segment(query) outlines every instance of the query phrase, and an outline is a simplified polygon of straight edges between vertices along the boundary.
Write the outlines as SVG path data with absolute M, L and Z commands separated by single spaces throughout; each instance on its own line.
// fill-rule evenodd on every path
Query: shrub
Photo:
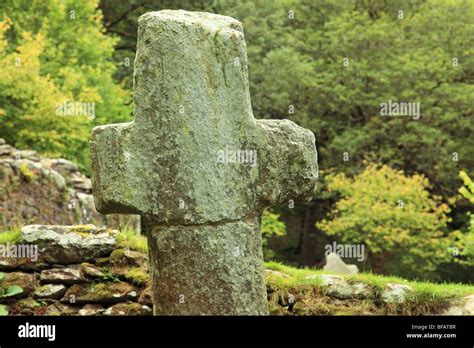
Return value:
M 269 210 L 264 210 L 262 217 L 261 228 L 264 259 L 268 260 L 272 259 L 275 255 L 274 251 L 269 248 L 268 243 L 270 238 L 274 236 L 277 237 L 283 237 L 286 233 L 286 226 L 283 222 L 279 220 L 279 215 L 274 213 Z
M 343 174 L 331 175 L 327 178 L 329 191 L 335 191 L 340 197 L 329 217 L 316 225 L 327 234 L 340 236 L 343 243 L 364 243 L 368 252 L 366 263 L 375 273 L 392 274 L 409 277 L 432 278 L 436 276 L 435 271 L 440 263 L 453 261 L 453 255 L 448 251 L 456 244 L 455 233 L 447 233 L 447 227 L 449 207 L 438 198 L 430 196 L 428 179 L 422 175 L 405 176 L 402 171 L 395 170 L 385 165 L 369 165 L 364 171 L 353 178 L 347 177 Z

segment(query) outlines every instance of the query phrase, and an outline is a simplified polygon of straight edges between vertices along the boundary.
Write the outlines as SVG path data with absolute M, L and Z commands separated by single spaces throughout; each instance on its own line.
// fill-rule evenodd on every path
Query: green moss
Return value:
M 107 282 L 119 282 L 120 280 L 116 274 L 107 269 L 104 269 L 100 278 L 102 281 Z
M 140 285 L 144 285 L 151 280 L 147 272 L 145 272 L 142 268 L 138 267 L 134 267 L 132 268 L 131 268 L 127 271 L 126 272 L 124 276 L 127 280 L 131 281 L 135 284 Z
M 110 296 L 110 290 L 109 288 L 106 284 L 100 283 L 96 284 L 92 284 L 86 298 L 91 301 L 95 301 L 99 302 L 102 298 Z
M 125 294 L 133 291 L 133 287 L 127 283 L 121 282 L 109 282 L 107 283 L 95 283 L 88 285 L 76 285 L 70 288 L 67 294 L 68 296 L 75 295 L 76 303 L 80 304 L 89 302 L 108 303 L 116 302 L 116 294 Z
M 16 227 L 12 227 L 8 230 L 1 232 L 0 233 L 0 244 L 5 244 L 10 243 L 8 244 L 13 244 L 17 243 L 20 238 L 21 234 L 21 227 L 19 226 L 14 226 Z
M 323 292 L 318 289 L 307 286 L 297 288 L 281 289 L 276 292 L 272 293 L 270 297 L 269 308 L 271 315 L 384 315 L 383 308 L 378 307 L 373 301 L 367 300 L 341 300 L 325 296 Z M 294 304 L 290 306 L 287 299 L 291 295 L 294 299 Z
M 42 306 L 42 303 L 39 302 L 30 297 L 26 298 L 25 298 L 18 301 L 18 306 L 22 307 L 23 308 L 33 308 L 31 309 L 37 308 Z
M 73 232 L 80 234 L 87 237 L 92 233 L 96 231 L 96 227 L 92 225 L 75 225 L 70 227 L 70 231 Z
M 118 259 L 122 258 L 125 254 L 125 249 L 121 248 L 118 248 L 113 250 L 109 257 L 113 259 Z
M 5 167 L 4 168 L 3 167 L 1 171 L 0 169 L 0 179 L 2 179 L 8 176 L 9 172 Z

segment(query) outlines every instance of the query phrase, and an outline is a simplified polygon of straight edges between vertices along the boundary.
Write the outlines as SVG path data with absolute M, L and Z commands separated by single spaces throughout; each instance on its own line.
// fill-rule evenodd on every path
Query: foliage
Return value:
M 4 316 L 8 315 L 9 312 L 6 306 L 4 305 L 0 305 L 0 316 Z
M 0 286 L 0 298 L 6 298 L 14 296 L 23 292 L 23 290 L 20 286 L 14 285 L 10 285 L 12 286 L 4 287 Z M 8 310 L 6 306 L 2 305 L 0 305 L 0 316 L 3 316 L 8 315 Z M 0 285 L 4 278 L 4 273 L 0 272 Z
M 266 262 L 265 267 L 272 271 L 267 273 L 267 283 L 273 290 L 270 295 L 269 308 L 272 314 L 321 315 L 426 315 L 440 314 L 460 298 L 473 293 L 474 287 L 462 284 L 450 283 L 441 283 L 410 281 L 397 277 L 390 277 L 367 273 L 361 273 L 353 275 L 339 275 L 349 284 L 363 285 L 368 291 L 364 299 L 341 299 L 328 296 L 321 281 L 320 276 L 328 272 L 306 268 L 295 268 L 276 262 Z M 380 299 L 381 294 L 388 284 L 400 284 L 409 286 L 414 290 L 401 304 L 386 303 Z M 297 301 L 291 310 L 281 310 L 290 297 Z
M 465 257 L 466 260 L 461 259 L 461 262 L 470 265 L 474 265 L 474 214 L 469 213 L 470 220 L 468 229 L 466 233 L 460 234 L 462 249 L 460 253 L 461 256 Z M 472 204 L 474 203 L 474 184 L 468 175 L 462 170 L 459 175 L 463 181 L 464 185 L 459 189 L 459 193 L 465 198 Z
M 101 22 L 102 18 L 101 13 L 97 10 L 98 0 L 76 1 L 5 0 L 0 3 L 0 63 L 2 67 L 0 71 L 0 136 L 16 147 L 34 149 L 52 157 L 65 157 L 78 162 L 82 170 L 88 170 L 89 166 L 88 140 L 91 128 L 95 125 L 127 119 L 130 111 L 125 105 L 127 94 L 112 78 L 115 67 L 111 59 L 113 52 L 114 39 L 104 35 Z M 57 111 L 65 103 L 89 103 L 90 111 L 95 111 L 95 119 L 91 120 L 94 114 L 82 115 L 76 110 L 76 115 L 64 115 Z
M 328 190 L 337 192 L 341 198 L 335 205 L 330 217 L 318 223 L 318 227 L 330 235 L 338 235 L 343 243 L 364 244 L 368 250 L 368 262 L 375 273 L 394 274 L 409 277 L 432 278 L 439 263 L 453 261 L 448 250 L 456 245 L 454 233 L 447 233 L 447 227 L 449 207 L 440 201 L 440 197 L 430 197 L 428 179 L 422 175 L 405 176 L 403 172 L 392 169 L 388 166 L 369 165 L 362 173 L 350 178 L 341 173 L 329 177 Z
M 27 181 L 31 181 L 35 179 L 35 174 L 28 166 L 27 162 L 23 162 L 20 166 L 20 171 L 23 176 Z
M 107 269 L 105 271 L 104 269 L 100 277 L 101 281 L 106 282 L 119 282 L 120 280 L 116 274 L 115 274 L 111 271 Z
M 140 251 L 146 253 L 148 252 L 148 248 L 147 241 L 146 237 L 140 234 L 139 232 L 132 228 L 124 228 L 116 234 L 116 238 L 118 243 L 123 246 L 130 249 Z
M 150 277 L 148 273 L 142 268 L 138 267 L 133 267 L 129 269 L 128 269 L 124 275 L 126 279 L 131 281 L 135 284 L 140 285 L 145 285 L 150 281 Z
M 395 168 L 403 168 L 408 174 L 423 173 L 434 184 L 433 188 L 437 193 L 452 194 L 457 190 L 457 167 L 468 166 L 474 144 L 471 135 L 474 130 L 474 124 L 469 116 L 474 112 L 472 103 L 474 67 L 473 50 L 470 38 L 474 35 L 474 24 L 469 18 L 474 17 L 474 4 L 468 1 L 402 2 L 388 1 L 380 4 L 357 1 L 302 1 L 265 2 L 261 4 L 231 1 L 223 3 L 223 12 L 241 19 L 244 25 L 249 53 L 252 101 L 256 116 L 260 118 L 289 118 L 315 132 L 318 143 L 320 166 L 352 174 L 363 171 L 363 159 L 388 164 Z M 421 102 L 421 116 L 419 120 L 402 117 L 381 117 L 379 104 L 389 101 Z M 398 9 L 404 9 L 404 20 L 398 19 Z M 343 161 L 343 152 L 350 154 L 348 164 Z M 294 20 L 287 18 L 290 10 L 294 12 Z M 343 66 L 344 57 L 349 59 L 349 66 Z M 295 113 L 289 113 L 289 105 L 294 105 Z M 453 161 L 453 153 L 457 153 L 459 162 Z M 459 65 L 453 66 L 453 57 L 458 59 Z
M 474 3 L 470 1 L 373 1 L 300 0 L 296 1 L 261 2 L 221 1 L 222 13 L 238 18 L 243 23 L 248 47 L 250 83 L 253 110 L 257 118 L 288 118 L 313 131 L 316 135 L 319 167 L 353 176 L 364 170 L 364 160 L 386 164 L 396 169 L 401 169 L 408 175 L 421 173 L 433 183 L 429 191 L 443 196 L 445 202 L 456 193 L 458 186 L 457 174 L 460 168 L 472 169 L 472 149 L 474 145 L 474 105 L 471 101 L 474 90 L 473 80 L 474 72 L 473 48 L 470 37 L 474 36 Z M 389 101 L 420 102 L 421 116 L 418 120 L 408 117 L 384 117 L 380 115 L 380 104 Z M 450 214 L 455 220 L 448 223 L 455 230 L 466 217 L 466 205 L 456 205 Z M 330 197 L 319 196 L 315 204 L 323 206 L 315 219 L 320 221 L 333 202 Z M 308 234 L 307 238 L 318 238 L 317 246 L 323 244 L 320 236 Z M 399 19 L 399 9 L 404 11 L 404 19 Z M 347 57 L 349 66 L 342 65 Z M 294 19 L 289 19 L 290 11 L 294 14 Z M 294 106 L 294 112 L 290 113 L 290 105 Z
M 20 239 L 21 233 L 21 227 L 19 226 L 15 226 L 5 231 L 1 231 L 0 234 L 0 244 L 7 244 L 7 243 L 11 244 L 15 244 Z
M 279 220 L 279 215 L 274 213 L 267 209 L 265 209 L 262 216 L 261 227 L 262 239 L 264 258 L 265 260 L 269 260 L 273 258 L 275 254 L 268 246 L 269 239 L 273 237 L 283 237 L 286 233 L 286 227 L 284 223 Z
M 463 171 L 461 171 L 459 175 L 462 180 L 463 180 L 464 186 L 463 186 L 459 189 L 459 193 L 471 203 L 474 203 L 474 184 L 467 174 Z

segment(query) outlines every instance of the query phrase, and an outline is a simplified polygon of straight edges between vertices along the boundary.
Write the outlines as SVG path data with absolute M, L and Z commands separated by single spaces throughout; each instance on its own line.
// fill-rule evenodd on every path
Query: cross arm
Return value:
M 318 175 L 317 154 L 314 134 L 310 131 L 299 126 L 289 120 L 257 120 L 257 125 L 262 134 L 262 144 L 259 161 L 260 181 L 259 199 L 265 205 L 275 205 L 290 200 L 298 202 L 308 202 L 314 197 L 316 192 Z
M 141 213 L 143 209 L 149 209 L 143 205 L 148 200 L 143 196 L 146 189 L 143 185 L 143 181 L 138 180 L 138 174 L 144 170 L 143 165 L 139 159 L 136 152 L 132 150 L 130 144 L 136 137 L 133 132 L 134 124 L 131 122 L 95 127 L 93 130 L 90 144 L 92 160 L 92 182 L 96 209 L 102 213 L 122 213 L 126 214 Z

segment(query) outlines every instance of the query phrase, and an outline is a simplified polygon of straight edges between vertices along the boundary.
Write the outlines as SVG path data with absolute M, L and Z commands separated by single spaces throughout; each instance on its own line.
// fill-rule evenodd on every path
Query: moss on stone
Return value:
M 75 302 L 79 304 L 88 303 L 114 303 L 137 298 L 138 294 L 136 288 L 130 284 L 123 282 L 114 282 L 110 283 L 79 284 L 71 286 L 61 301 L 64 302 L 69 302 L 73 298 Z
M 105 311 L 105 315 L 122 316 L 122 315 L 129 316 L 137 316 L 152 315 L 152 310 L 148 306 L 139 304 L 137 303 L 129 302 L 127 303 L 119 303 L 114 305 L 110 307 Z
M 32 309 L 37 308 L 42 306 L 42 304 L 34 299 L 30 297 L 22 299 L 21 298 L 18 302 L 18 306 L 25 309 Z
M 134 267 L 127 270 L 124 275 L 125 278 L 135 284 L 140 285 L 145 285 L 150 281 L 150 277 L 148 273 L 142 268 L 138 267 Z
M 97 231 L 97 228 L 93 225 L 84 224 L 82 225 L 75 225 L 70 227 L 70 231 L 73 232 L 75 232 L 81 234 L 87 234 L 87 236 Z

